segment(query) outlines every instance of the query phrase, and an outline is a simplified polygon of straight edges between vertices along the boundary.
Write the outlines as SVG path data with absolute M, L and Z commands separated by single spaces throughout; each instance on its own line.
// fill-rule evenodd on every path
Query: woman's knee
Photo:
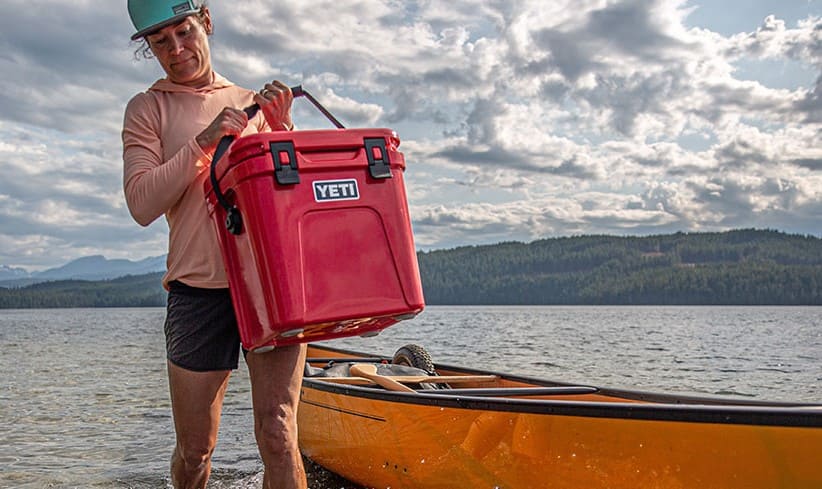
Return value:
M 289 453 L 294 451 L 298 445 L 297 432 L 296 410 L 288 405 L 280 405 L 275 408 L 261 412 L 255 414 L 255 433 L 260 450 L 270 454 Z
M 198 471 L 209 466 L 215 446 L 206 441 L 201 441 L 197 442 L 191 441 L 178 441 L 174 453 L 174 457 L 177 462 L 182 464 L 186 471 Z

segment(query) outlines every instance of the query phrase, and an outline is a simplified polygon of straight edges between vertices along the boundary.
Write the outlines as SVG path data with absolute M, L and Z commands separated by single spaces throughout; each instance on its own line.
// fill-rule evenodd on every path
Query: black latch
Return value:
M 296 154 L 293 142 L 289 141 L 281 142 L 270 142 L 270 150 L 274 164 L 276 181 L 282 185 L 291 185 L 300 183 Z
M 364 138 L 364 143 L 369 166 L 369 171 L 371 176 L 376 179 L 381 179 L 392 178 L 390 167 L 390 163 L 386 147 L 386 143 L 384 138 Z

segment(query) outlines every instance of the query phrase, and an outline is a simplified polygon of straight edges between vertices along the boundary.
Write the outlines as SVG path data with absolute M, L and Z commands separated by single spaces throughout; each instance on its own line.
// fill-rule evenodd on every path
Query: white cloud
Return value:
M 785 18 L 776 2 L 771 16 L 749 19 L 745 32 L 723 34 L 685 24 L 698 2 L 674 0 L 589 0 L 546 2 L 539 0 L 378 0 L 253 2 L 210 2 L 216 28 L 211 45 L 216 69 L 242 85 L 257 88 L 273 77 L 304 86 L 350 127 L 392 127 L 399 132 L 408 164 L 406 179 L 418 245 L 430 248 L 584 233 L 652 233 L 762 226 L 818 235 L 822 206 L 822 98 L 822 11 L 808 18 Z M 162 74 L 154 60 L 134 60 L 125 4 L 55 0 L 6 0 L 0 6 L 0 153 L 5 174 L 0 183 L 0 264 L 33 267 L 54 266 L 86 254 L 139 258 L 165 252 L 165 223 L 142 229 L 131 221 L 122 203 L 119 130 L 126 101 Z M 756 78 L 757 63 L 790 63 L 808 75 L 772 86 Z M 312 108 L 300 102 L 294 110 L 298 127 L 330 127 Z M 719 4 L 704 5 L 722 15 L 731 15 Z

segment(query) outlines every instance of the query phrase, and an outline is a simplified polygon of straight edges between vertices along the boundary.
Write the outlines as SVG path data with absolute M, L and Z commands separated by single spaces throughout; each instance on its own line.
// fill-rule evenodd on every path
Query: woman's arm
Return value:
M 207 167 L 212 157 L 205 153 L 193 138 L 165 163 L 163 159 L 163 151 L 159 127 L 159 115 L 150 109 L 146 96 L 138 96 L 130 101 L 126 109 L 122 134 L 123 144 L 124 173 L 123 180 L 125 196 L 128 208 L 133 218 L 141 225 L 147 226 L 171 208 L 179 199 L 197 175 Z

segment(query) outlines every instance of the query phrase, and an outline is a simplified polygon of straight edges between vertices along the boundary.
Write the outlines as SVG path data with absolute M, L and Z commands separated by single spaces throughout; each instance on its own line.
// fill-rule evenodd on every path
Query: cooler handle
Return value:
M 291 88 L 292 93 L 295 98 L 300 97 L 304 97 L 310 101 L 315 107 L 339 129 L 344 129 L 343 124 L 338 120 L 320 103 L 308 92 L 303 89 L 301 85 L 296 86 Z
M 218 162 L 231 145 L 235 137 L 227 134 L 219 142 L 215 151 L 210 169 L 210 179 L 214 193 L 220 206 L 224 208 L 226 212 L 226 218 L 225 225 L 228 231 L 233 234 L 238 235 L 242 232 L 242 218 L 239 209 L 234 205 L 230 204 L 225 196 L 220 189 L 218 180 L 216 176 L 216 167 Z M 304 97 L 308 100 L 339 129 L 344 129 L 343 125 L 321 104 L 308 92 L 303 89 L 301 84 L 290 88 L 293 98 Z M 261 107 L 256 103 L 243 109 L 246 113 L 249 119 L 253 118 Z

